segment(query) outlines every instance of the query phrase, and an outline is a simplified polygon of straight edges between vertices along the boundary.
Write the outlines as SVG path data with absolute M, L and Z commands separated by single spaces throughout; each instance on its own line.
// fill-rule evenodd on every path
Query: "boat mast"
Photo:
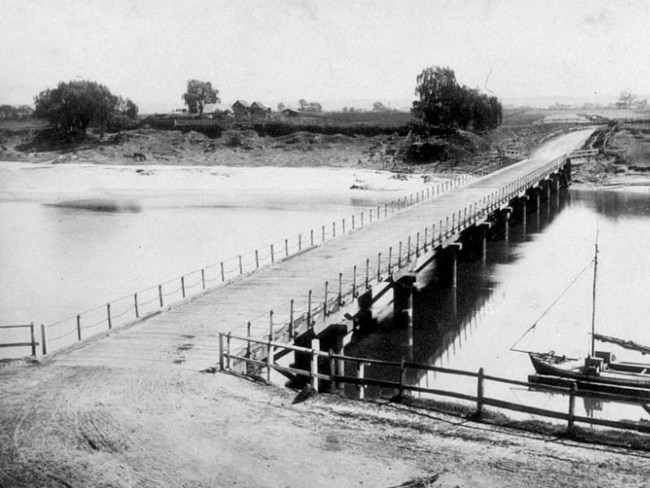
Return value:
M 596 236 L 594 263 L 593 283 L 592 294 L 592 310 L 591 333 L 591 356 L 595 356 L 595 323 L 596 301 L 596 290 L 597 276 L 598 254 L 598 232 Z

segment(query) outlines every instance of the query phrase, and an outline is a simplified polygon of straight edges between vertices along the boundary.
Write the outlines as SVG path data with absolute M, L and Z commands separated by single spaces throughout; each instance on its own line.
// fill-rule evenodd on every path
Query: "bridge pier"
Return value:
M 459 243 L 453 243 L 440 250 L 438 257 L 438 263 L 439 277 L 444 285 L 453 288 L 457 288 L 457 267 L 458 255 L 463 245 Z
M 359 309 L 355 317 L 353 326 L 355 331 L 373 329 L 377 323 L 375 318 L 373 316 L 372 310 L 373 298 L 372 289 L 370 288 L 366 291 L 358 296 L 357 301 Z
M 404 326 L 412 328 L 413 324 L 413 296 L 414 286 L 416 279 L 416 275 L 410 274 L 402 277 L 393 283 L 393 299 L 394 321 L 398 326 Z
M 510 217 L 512 213 L 512 207 L 506 207 L 497 211 L 496 216 L 496 225 L 497 225 L 495 233 L 498 240 L 502 240 L 509 241 L 509 223 Z
M 522 195 L 516 199 L 513 206 L 518 210 L 517 215 L 518 213 L 518 219 L 523 227 L 525 235 L 525 231 L 527 222 L 527 215 L 529 195 Z

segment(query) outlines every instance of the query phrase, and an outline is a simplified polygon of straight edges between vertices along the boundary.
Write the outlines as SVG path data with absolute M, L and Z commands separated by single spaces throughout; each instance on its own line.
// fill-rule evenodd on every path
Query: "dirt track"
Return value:
M 296 392 L 254 383 L 228 375 L 202 373 L 160 363 L 146 369 L 115 366 L 70 367 L 56 361 L 43 366 L 7 366 L 0 371 L 0 487 L 120 487 L 124 486 L 169 487 L 263 486 L 267 487 L 344 486 L 392 487 L 419 478 L 429 478 L 430 483 L 416 486 L 452 487 L 585 486 L 646 486 L 650 454 L 596 447 L 495 428 L 397 405 L 361 403 L 325 396 L 292 405 Z

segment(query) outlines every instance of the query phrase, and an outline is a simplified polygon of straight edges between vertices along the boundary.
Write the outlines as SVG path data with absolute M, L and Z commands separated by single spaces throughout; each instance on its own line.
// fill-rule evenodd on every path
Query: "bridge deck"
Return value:
M 252 320 L 254 331 L 269 330 L 269 309 L 284 310 L 287 316 L 289 312 L 289 300 L 295 299 L 295 310 L 306 308 L 308 290 L 313 289 L 313 304 L 322 303 L 324 296 L 324 282 L 329 281 L 331 294 L 338 294 L 339 273 L 345 273 L 344 286 L 350 287 L 353 266 L 358 266 L 358 284 L 365 278 L 365 261 L 370 258 L 370 270 L 376 270 L 378 252 L 386 259 L 389 246 L 393 248 L 392 260 L 396 260 L 399 242 L 403 241 L 405 256 L 407 239 L 410 234 L 414 246 L 416 232 L 420 232 L 423 239 L 424 229 L 440 223 L 452 215 L 539 168 L 549 161 L 580 147 L 591 133 L 591 129 L 566 134 L 548 143 L 526 160 L 469 183 L 453 192 L 430 199 L 351 233 L 326 242 L 322 245 L 289 259 L 261 269 L 254 273 L 180 304 L 167 311 L 87 344 L 69 353 L 56 356 L 55 361 L 72 365 L 103 365 L 115 367 L 145 367 L 153 364 L 172 363 L 184 368 L 203 369 L 218 362 L 218 333 L 244 327 L 247 321 Z

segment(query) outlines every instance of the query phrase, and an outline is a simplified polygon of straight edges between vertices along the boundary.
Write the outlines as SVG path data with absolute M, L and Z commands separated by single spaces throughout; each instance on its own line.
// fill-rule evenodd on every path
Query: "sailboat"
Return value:
M 629 395 L 639 397 L 650 398 L 650 363 L 642 363 L 617 361 L 615 355 L 610 352 L 595 350 L 595 340 L 608 342 L 644 353 L 650 353 L 650 348 L 633 342 L 598 334 L 595 331 L 596 292 L 598 257 L 598 243 L 596 242 L 593 263 L 593 279 L 591 337 L 591 346 L 590 353 L 584 358 L 570 358 L 552 353 L 544 353 L 528 352 L 531 361 L 537 374 L 528 376 L 530 382 L 547 384 L 564 385 L 575 383 L 579 389 Z

